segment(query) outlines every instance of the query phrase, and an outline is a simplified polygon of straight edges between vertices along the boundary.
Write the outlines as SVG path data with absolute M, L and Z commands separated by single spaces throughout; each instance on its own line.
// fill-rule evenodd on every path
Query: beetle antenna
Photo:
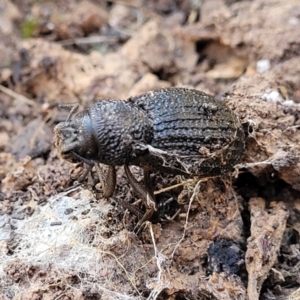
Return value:
M 68 117 L 67 116 L 66 122 L 70 120 L 70 119 L 78 109 L 81 106 L 77 103 L 73 103 L 71 104 L 59 104 L 58 107 L 61 108 L 65 108 L 63 109 L 67 108 L 71 110 L 70 111 Z

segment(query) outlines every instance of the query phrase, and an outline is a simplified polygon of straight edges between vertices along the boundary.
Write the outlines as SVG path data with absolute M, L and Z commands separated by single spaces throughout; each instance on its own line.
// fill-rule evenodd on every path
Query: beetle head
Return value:
M 94 139 L 90 117 L 86 111 L 84 111 L 76 115 L 73 119 L 62 122 L 57 125 L 54 129 L 55 141 L 55 145 L 60 153 L 61 157 L 71 162 L 79 162 L 81 161 L 92 164 L 92 160 L 97 158 L 97 144 Z

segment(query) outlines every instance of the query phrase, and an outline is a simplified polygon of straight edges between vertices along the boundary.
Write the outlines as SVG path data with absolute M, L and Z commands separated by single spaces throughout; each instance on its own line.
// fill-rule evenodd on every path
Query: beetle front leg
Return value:
M 93 167 L 94 166 L 90 165 L 83 163 L 83 172 L 79 175 L 77 179 L 79 183 L 82 183 L 87 177 L 91 172 Z
M 116 171 L 115 166 L 108 166 L 108 170 L 106 176 L 104 174 L 102 168 L 101 168 L 99 163 L 95 162 L 95 168 L 99 178 L 102 188 L 103 192 L 103 196 L 106 198 L 108 198 L 112 196 L 114 192 L 116 184 Z

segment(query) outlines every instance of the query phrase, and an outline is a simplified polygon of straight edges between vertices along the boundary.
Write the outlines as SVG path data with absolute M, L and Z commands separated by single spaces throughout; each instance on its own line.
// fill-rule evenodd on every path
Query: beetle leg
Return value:
M 127 209 L 134 214 L 141 220 L 144 214 L 140 209 L 133 205 L 132 205 L 125 201 L 118 198 L 109 197 L 111 199 L 120 205 L 125 209 Z
M 62 154 L 67 153 L 72 151 L 73 152 L 72 150 L 78 148 L 76 147 L 80 146 L 80 142 L 77 140 L 70 142 L 66 142 L 66 143 L 60 146 L 60 151 Z
M 149 195 L 149 201 L 151 201 L 153 202 L 152 206 L 154 206 L 154 209 L 157 210 L 157 206 L 154 195 L 151 185 L 150 174 L 150 170 L 147 168 L 143 168 L 144 181 L 145 189 L 147 193 L 147 198 Z M 148 198 L 147 200 L 147 205 L 151 205 L 152 204 L 148 203 Z
M 137 234 L 141 231 L 146 223 L 146 221 L 147 221 L 152 217 L 154 210 L 152 209 L 147 209 L 143 216 L 136 225 L 134 229 L 134 232 Z
M 87 159 L 83 157 L 77 153 L 73 151 L 71 151 L 72 155 L 82 162 L 85 163 L 90 166 L 94 166 L 95 162 L 94 162 L 91 160 Z
M 104 174 L 102 168 L 101 168 L 99 163 L 95 162 L 95 168 L 98 175 L 99 179 L 100 180 L 103 192 L 103 196 L 106 198 L 108 198 L 112 196 L 114 192 L 116 184 L 116 171 L 115 166 L 108 166 L 108 170 L 106 176 Z
M 144 173 L 144 177 L 145 187 L 142 186 L 135 178 L 131 172 L 128 165 L 125 165 L 124 168 L 129 182 L 136 193 L 140 196 L 144 203 L 146 207 L 146 211 L 142 218 L 138 223 L 135 228 L 140 228 L 143 223 L 151 218 L 152 214 L 157 210 L 157 205 L 152 191 L 150 185 L 150 174 L 148 169 L 143 169 Z
M 151 190 L 149 182 L 150 178 L 148 170 L 144 170 L 145 182 L 145 187 L 142 186 L 135 178 L 131 172 L 128 165 L 125 165 L 124 168 L 129 182 L 133 188 L 135 192 L 139 195 L 144 202 L 146 208 L 152 208 L 154 212 L 155 211 L 157 210 L 157 205 L 152 191 Z
M 77 180 L 79 181 L 77 182 L 83 182 L 91 171 L 93 166 L 91 165 L 85 164 L 84 162 L 83 170 L 82 174 L 79 175 Z
M 117 198 L 113 198 L 111 197 L 113 194 L 115 189 L 116 181 L 116 171 L 115 166 L 108 166 L 108 170 L 106 176 L 105 176 L 100 164 L 95 162 L 95 168 L 101 183 L 103 191 L 104 197 L 109 198 L 111 198 L 125 209 L 127 209 L 133 213 L 138 217 L 141 218 L 142 222 L 141 225 L 146 219 L 147 221 L 148 217 L 147 216 L 145 220 L 145 214 L 135 206 L 131 205 L 125 201 L 123 201 Z M 130 171 L 129 171 L 131 174 L 134 180 L 136 180 L 135 179 Z M 152 214 L 152 212 L 149 217 L 150 218 Z

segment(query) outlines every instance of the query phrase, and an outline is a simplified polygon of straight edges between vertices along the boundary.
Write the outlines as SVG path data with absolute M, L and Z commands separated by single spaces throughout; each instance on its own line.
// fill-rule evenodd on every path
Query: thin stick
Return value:
M 21 100 L 22 101 L 31 106 L 35 106 L 37 104 L 32 100 L 31 100 L 24 96 L 10 89 L 5 87 L 2 85 L 0 85 L 0 91 L 1 91 L 7 95 L 15 99 Z
M 171 190 L 176 188 L 182 186 L 188 185 L 199 181 L 199 179 L 189 179 L 191 180 L 184 181 L 178 184 L 167 187 L 154 192 L 154 196 L 155 195 Z M 210 177 L 205 177 L 201 178 L 202 183 L 203 181 L 207 181 L 207 180 L 215 177 L 217 176 L 214 176 Z
M 129 1 L 115 0 L 111 0 L 111 2 L 125 5 L 126 6 L 130 6 L 136 8 L 140 8 L 142 4 L 140 3 L 136 3 L 139 1 Z M 141 2 L 140 0 L 139 2 Z
M 97 36 L 89 36 L 91 37 L 78 38 L 70 39 L 62 41 L 56 42 L 59 44 L 63 46 L 67 46 L 76 44 L 77 45 L 96 44 L 106 42 L 116 42 L 118 39 L 115 37 Z

